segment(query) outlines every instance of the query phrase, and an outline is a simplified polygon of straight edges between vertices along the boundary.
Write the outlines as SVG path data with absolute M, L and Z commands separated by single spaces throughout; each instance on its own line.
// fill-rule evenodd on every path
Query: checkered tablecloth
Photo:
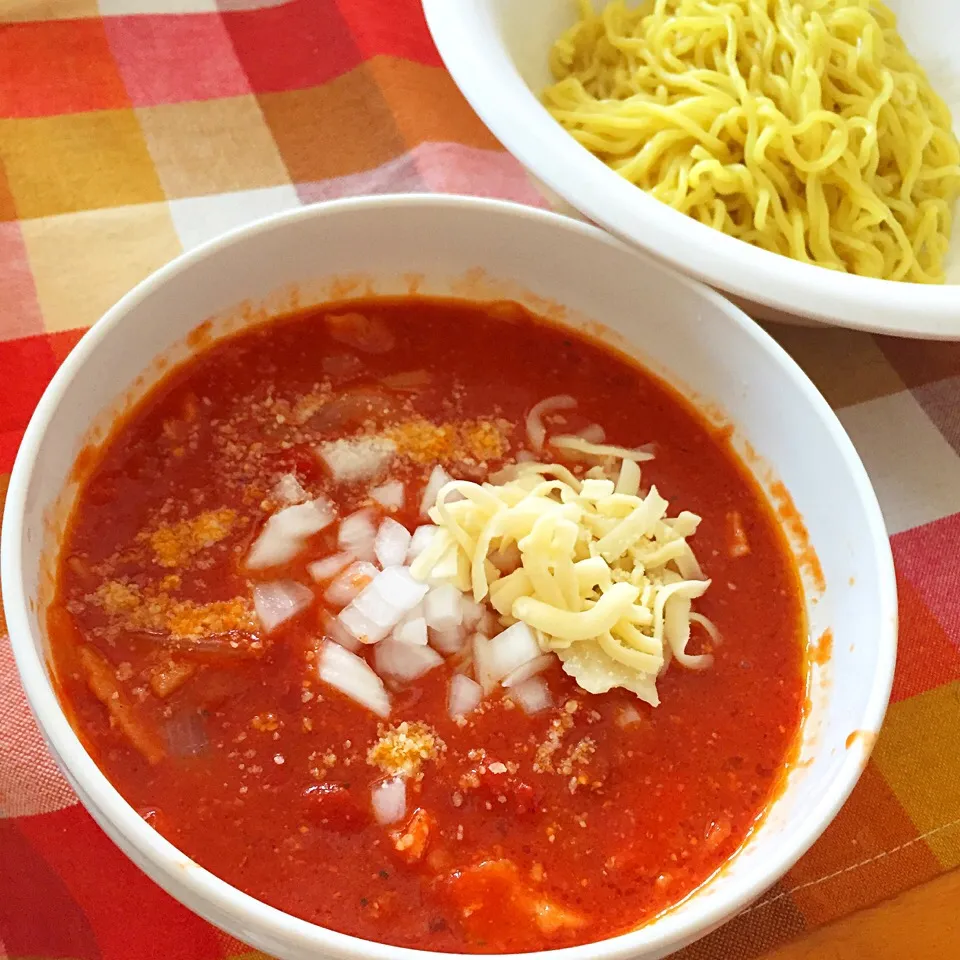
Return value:
M 455 90 L 429 38 L 416 0 L 0 0 L 0 501 L 23 429 L 47 381 L 86 327 L 136 282 L 182 251 L 249 219 L 327 198 L 391 191 L 465 192 L 543 205 L 551 202 L 492 138 Z M 840 331 L 782 328 L 775 331 L 836 408 L 872 474 L 893 540 L 901 599 L 901 649 L 892 705 L 872 761 L 847 806 L 814 849 L 761 902 L 683 956 L 717 960 L 753 958 L 810 929 L 881 900 L 960 865 L 960 401 L 960 346 L 902 341 Z M 21 691 L 0 614 L 0 956 L 24 960 L 209 960 L 257 956 L 181 908 L 135 869 L 84 813 L 44 748 Z

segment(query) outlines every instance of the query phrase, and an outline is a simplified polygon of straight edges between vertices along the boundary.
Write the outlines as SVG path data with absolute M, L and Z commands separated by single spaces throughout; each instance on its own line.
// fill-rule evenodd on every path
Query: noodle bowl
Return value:
M 950 114 L 897 33 L 894 15 L 876 0 L 808 0 L 790 5 L 782 0 L 654 0 L 631 10 L 623 0 L 613 0 L 598 14 L 588 0 L 580 0 L 581 19 L 553 46 L 551 65 L 556 81 L 542 96 L 549 111 L 577 140 L 625 178 L 668 205 L 712 227 L 767 250 L 831 269 L 871 277 L 927 283 L 941 282 L 951 223 L 951 205 L 960 191 L 960 147 L 952 131 Z

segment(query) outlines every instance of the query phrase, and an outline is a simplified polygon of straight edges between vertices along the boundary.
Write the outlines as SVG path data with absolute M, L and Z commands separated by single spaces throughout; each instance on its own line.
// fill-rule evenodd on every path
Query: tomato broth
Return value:
M 57 592 L 47 620 L 60 695 L 83 742 L 110 781 L 149 824 L 200 865 L 252 896 L 305 920 L 372 941 L 431 950 L 484 953 L 536 950 L 595 941 L 632 929 L 688 895 L 738 849 L 777 791 L 797 740 L 804 700 L 804 619 L 796 567 L 764 496 L 722 436 L 671 389 L 623 355 L 506 303 L 485 304 L 407 297 L 319 307 L 217 341 L 165 376 L 98 450 L 63 542 Z M 654 484 L 670 502 L 703 518 L 692 542 L 711 586 L 696 606 L 718 628 L 721 643 L 695 629 L 690 646 L 714 653 L 710 669 L 686 670 L 674 663 L 658 681 L 661 704 L 653 708 L 625 690 L 586 694 L 555 660 L 544 672 L 551 705 L 530 715 L 500 690 L 465 717 L 450 716 L 449 679 L 464 666 L 456 654 L 412 682 L 390 684 L 391 715 L 382 718 L 317 678 L 317 652 L 339 608 L 307 573 L 307 564 L 339 550 L 334 526 L 310 536 L 296 559 L 264 572 L 246 569 L 243 558 L 277 504 L 276 484 L 289 475 L 311 496 L 325 495 L 343 518 L 363 508 L 415 530 L 426 480 L 439 463 L 454 477 L 482 481 L 529 447 L 524 419 L 541 398 L 558 392 L 576 397 L 577 406 L 552 417 L 567 433 L 598 423 L 610 443 L 652 446 L 656 458 L 642 464 L 643 484 Z M 326 441 L 371 434 L 389 437 L 397 456 L 376 479 L 336 482 L 315 449 Z M 315 603 L 270 633 L 261 628 L 249 601 L 254 584 L 281 576 L 311 589 Z M 370 799 L 377 784 L 401 771 L 407 792 L 404 817 L 390 826 L 377 821 Z M 373 486 L 400 480 L 404 505 L 389 509 L 370 496 Z

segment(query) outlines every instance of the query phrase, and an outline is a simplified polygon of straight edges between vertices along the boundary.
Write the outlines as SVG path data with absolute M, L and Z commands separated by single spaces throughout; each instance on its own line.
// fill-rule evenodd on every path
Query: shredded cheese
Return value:
M 659 702 L 655 681 L 672 660 L 689 669 L 704 669 L 712 663 L 711 654 L 691 655 L 686 652 L 692 622 L 702 625 L 714 643 L 719 638 L 707 618 L 691 612 L 691 605 L 709 586 L 686 538 L 695 533 L 700 517 L 685 511 L 668 519 L 669 505 L 654 486 L 641 497 L 639 460 L 650 457 L 646 452 L 588 444 L 593 454 L 621 460 L 611 479 L 599 468 L 580 479 L 563 465 L 528 462 L 507 468 L 483 484 L 454 480 L 442 486 L 428 515 L 438 529 L 423 552 L 414 561 L 410 571 L 416 579 L 433 584 L 452 583 L 479 603 L 486 600 L 500 615 L 504 626 L 520 620 L 535 630 L 542 650 L 555 653 L 582 688 L 595 694 L 621 686 L 656 707 Z M 514 570 L 490 560 L 510 555 L 511 549 L 520 556 Z

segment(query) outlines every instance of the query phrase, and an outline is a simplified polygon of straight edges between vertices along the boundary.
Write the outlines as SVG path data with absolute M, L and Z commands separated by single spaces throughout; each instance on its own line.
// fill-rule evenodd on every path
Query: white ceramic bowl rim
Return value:
M 497 45 L 491 38 L 491 0 L 422 0 L 427 23 L 444 63 L 468 102 L 500 142 L 527 168 L 586 216 L 679 270 L 729 293 L 791 313 L 857 329 L 900 336 L 960 339 L 960 284 L 932 285 L 882 280 L 841 273 L 774 254 L 706 226 L 664 204 L 618 176 L 579 144 L 554 120 L 527 87 L 507 55 L 490 55 Z
M 431 206 L 486 209 L 491 212 L 541 220 L 557 230 L 577 232 L 604 244 L 632 249 L 593 226 L 556 214 L 502 201 L 447 195 L 388 195 L 334 201 L 274 215 L 220 236 L 170 262 L 130 291 L 90 329 L 60 367 L 41 399 L 25 433 L 10 480 L 0 545 L 0 570 L 9 631 L 16 663 L 34 715 L 58 762 L 97 819 L 126 837 L 151 865 L 151 877 L 169 892 L 185 888 L 198 902 L 210 905 L 210 914 L 243 918 L 247 926 L 345 960 L 458 960 L 462 955 L 396 947 L 356 938 L 302 921 L 243 893 L 191 861 L 143 821 L 106 778 L 82 746 L 62 710 L 32 636 L 20 562 L 27 499 L 37 452 L 53 415 L 75 377 L 108 333 L 124 320 L 129 310 L 168 280 L 240 238 L 278 229 L 292 221 L 357 209 Z M 613 938 L 580 946 L 508 956 L 537 960 L 623 960 L 655 945 L 684 944 L 757 898 L 806 851 L 843 805 L 863 769 L 864 756 L 849 750 L 840 771 L 817 803 L 800 818 L 776 858 L 746 881 L 730 884 L 696 922 L 665 914 L 654 924 Z M 759 342 L 784 374 L 801 389 L 843 457 L 865 511 L 880 588 L 882 634 L 874 639 L 881 652 L 861 726 L 868 730 L 879 730 L 889 697 L 896 652 L 896 591 L 891 550 L 877 500 L 861 461 L 832 410 L 800 368 L 769 335 L 723 298 L 686 277 L 677 277 L 723 311 L 748 336 Z

